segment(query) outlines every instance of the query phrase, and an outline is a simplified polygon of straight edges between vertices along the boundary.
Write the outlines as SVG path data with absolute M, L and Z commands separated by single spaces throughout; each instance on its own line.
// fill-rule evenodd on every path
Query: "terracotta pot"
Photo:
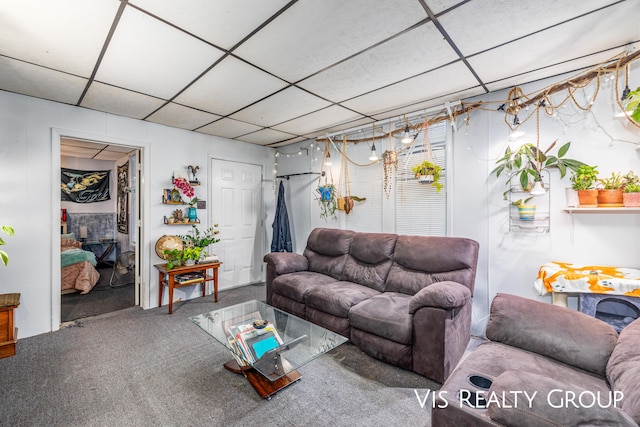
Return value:
M 598 191 L 597 189 L 590 189 L 588 190 L 578 190 L 579 206 L 582 207 L 597 207 Z
M 640 207 L 640 193 L 623 193 L 623 201 L 624 207 Z
M 623 193 L 622 189 L 609 190 L 603 189 L 599 189 L 598 192 L 597 201 L 598 207 L 623 207 Z

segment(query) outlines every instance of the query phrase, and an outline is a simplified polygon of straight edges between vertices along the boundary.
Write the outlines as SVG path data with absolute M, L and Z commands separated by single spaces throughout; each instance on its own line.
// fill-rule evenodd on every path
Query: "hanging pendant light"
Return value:
M 376 149 L 375 144 L 374 142 L 371 148 L 371 153 L 369 159 L 371 161 L 378 161 L 379 159 L 376 153 Z
M 546 189 L 542 186 L 542 182 L 539 178 L 535 180 L 533 188 L 530 190 L 530 194 L 534 196 L 537 196 L 542 195 L 546 193 Z
M 407 124 L 402 134 L 401 141 L 402 143 L 407 144 L 408 144 L 412 142 L 414 138 L 410 133 L 410 128 L 408 124 Z

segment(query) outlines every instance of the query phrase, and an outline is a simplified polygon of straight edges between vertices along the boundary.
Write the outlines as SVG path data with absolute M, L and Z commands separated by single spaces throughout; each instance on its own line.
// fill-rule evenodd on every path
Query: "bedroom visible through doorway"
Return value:
M 60 322 L 62 323 L 125 309 L 139 304 L 138 255 L 136 248 L 139 234 L 139 200 L 137 188 L 140 157 L 140 150 L 135 147 L 64 137 L 60 137 L 60 163 L 61 217 L 61 287 Z

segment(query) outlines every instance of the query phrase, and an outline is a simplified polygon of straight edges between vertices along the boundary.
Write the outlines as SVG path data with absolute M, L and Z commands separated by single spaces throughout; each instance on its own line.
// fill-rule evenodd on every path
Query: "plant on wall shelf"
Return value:
M 9 236 L 13 236 L 14 235 L 14 231 L 13 227 L 5 225 L 4 224 L 1 228 L 2 232 Z M 8 261 L 9 261 L 8 255 L 4 250 L 0 250 L 0 257 L 5 266 L 8 265 Z M 0 245 L 4 245 L 6 244 L 4 240 L 0 237 Z
M 442 172 L 442 168 L 438 165 L 426 160 L 423 161 L 423 162 L 412 167 L 411 170 L 414 174 L 419 180 L 424 176 L 427 180 L 424 182 L 430 183 L 436 188 L 436 192 L 441 192 L 439 191 L 443 188 L 443 184 L 439 182 Z
M 615 190 L 623 188 L 627 182 L 623 176 L 618 173 L 612 172 L 610 177 L 606 178 L 600 178 L 596 180 L 601 184 L 603 189 L 611 190 Z
M 537 181 L 542 181 L 542 172 L 551 168 L 557 168 L 560 172 L 561 178 L 565 176 L 568 169 L 575 171 L 585 163 L 576 160 L 565 158 L 571 143 L 568 142 L 559 148 L 557 155 L 550 155 L 549 152 L 556 145 L 557 139 L 544 151 L 538 148 L 537 144 L 529 143 L 524 144 L 516 150 L 512 150 L 510 146 L 507 147 L 503 156 L 496 161 L 497 166 L 490 172 L 498 177 L 504 172 L 509 174 L 506 183 L 510 188 L 503 193 L 505 200 L 511 188 L 511 182 L 514 177 L 517 177 L 519 183 L 523 190 L 528 190 Z
M 575 170 L 570 178 L 571 183 L 574 190 L 586 190 L 593 189 L 597 181 L 597 174 L 598 176 L 597 166 L 590 166 L 585 164 L 581 166 Z

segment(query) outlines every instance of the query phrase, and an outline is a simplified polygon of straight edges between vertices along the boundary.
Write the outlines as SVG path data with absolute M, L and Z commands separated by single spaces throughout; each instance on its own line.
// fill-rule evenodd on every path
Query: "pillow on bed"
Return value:
M 82 247 L 82 242 L 72 239 L 62 238 L 61 241 L 61 251 L 63 251 L 71 249 L 81 249 Z
M 61 238 L 64 239 L 71 239 L 75 240 L 75 233 L 68 233 L 66 234 L 61 234 Z

